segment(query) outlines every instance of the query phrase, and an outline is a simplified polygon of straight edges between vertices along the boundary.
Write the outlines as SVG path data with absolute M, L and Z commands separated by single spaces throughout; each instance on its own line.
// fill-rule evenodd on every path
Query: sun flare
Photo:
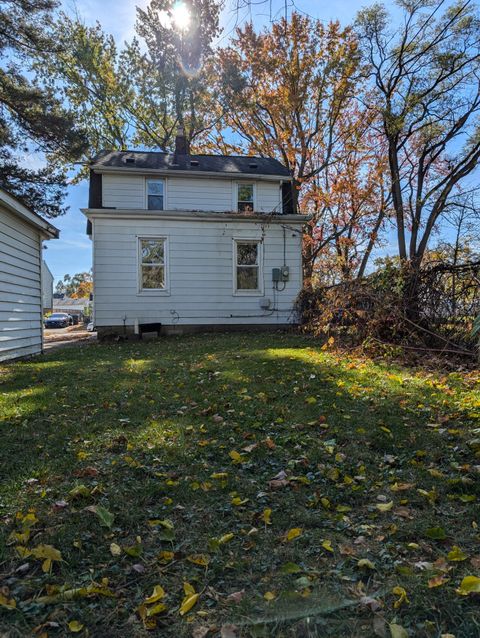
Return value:
M 177 2 L 174 6 L 172 12 L 172 16 L 173 22 L 176 28 L 182 31 L 187 30 L 190 24 L 191 16 L 189 9 L 185 3 L 181 2 Z

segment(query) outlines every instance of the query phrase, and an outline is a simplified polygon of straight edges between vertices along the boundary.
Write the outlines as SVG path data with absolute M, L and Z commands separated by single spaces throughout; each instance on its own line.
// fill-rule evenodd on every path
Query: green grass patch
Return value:
M 0 514 L 3 525 L 0 540 L 0 633 L 17 637 L 31 634 L 97 636 L 218 636 L 230 623 L 232 636 L 391 636 L 390 624 L 403 626 L 408 635 L 430 637 L 452 632 L 457 638 L 480 635 L 477 594 L 457 593 L 464 576 L 480 576 L 479 513 L 480 392 L 478 375 L 412 370 L 326 352 L 315 341 L 296 335 L 201 335 L 148 342 L 89 346 L 52 351 L 49 355 L 0 367 L 1 471 Z

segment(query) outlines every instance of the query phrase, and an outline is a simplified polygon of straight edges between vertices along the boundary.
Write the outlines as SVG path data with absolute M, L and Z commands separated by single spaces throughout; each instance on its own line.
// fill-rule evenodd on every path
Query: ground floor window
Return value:
M 262 288 L 261 255 L 261 242 L 257 240 L 247 240 L 239 239 L 234 241 L 234 289 L 236 293 L 260 293 Z
M 149 237 L 147 238 L 139 238 L 139 284 L 140 291 L 166 290 L 167 286 L 167 263 L 166 259 L 167 245 L 167 240 L 163 237 Z

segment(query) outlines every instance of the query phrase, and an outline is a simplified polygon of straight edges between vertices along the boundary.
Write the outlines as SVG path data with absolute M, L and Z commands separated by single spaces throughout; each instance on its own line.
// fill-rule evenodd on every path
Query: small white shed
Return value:
M 25 206 L 22 202 L 4 190 L 0 188 L 0 362 L 41 352 L 43 344 L 42 307 L 42 241 L 59 237 L 59 230 Z

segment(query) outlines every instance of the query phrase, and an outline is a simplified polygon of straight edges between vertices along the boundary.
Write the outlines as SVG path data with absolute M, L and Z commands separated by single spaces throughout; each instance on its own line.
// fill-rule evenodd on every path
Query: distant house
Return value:
M 42 292 L 43 308 L 43 312 L 51 312 L 53 307 L 53 287 L 54 277 L 44 259 L 42 262 Z
M 44 240 L 58 238 L 59 232 L 55 227 L 28 208 L 17 199 L 0 188 L 0 361 L 11 359 L 40 352 L 43 346 L 42 305 L 42 244 Z
M 73 316 L 76 315 L 79 319 L 79 321 L 83 320 L 84 316 L 88 316 L 90 313 L 90 302 L 89 298 L 71 298 L 55 294 L 53 300 L 53 312 L 60 313 L 66 313 Z
M 274 159 L 244 156 L 190 155 L 186 140 L 181 130 L 177 136 L 175 153 L 123 151 L 103 152 L 91 161 L 89 207 L 83 210 L 88 219 L 87 231 L 93 241 L 94 320 L 99 335 L 117 332 L 133 333 L 152 328 L 164 332 L 181 332 L 208 327 L 218 329 L 252 326 L 282 327 L 297 322 L 293 304 L 302 286 L 302 229 L 307 217 L 294 213 L 292 202 L 292 179 L 286 167 Z

